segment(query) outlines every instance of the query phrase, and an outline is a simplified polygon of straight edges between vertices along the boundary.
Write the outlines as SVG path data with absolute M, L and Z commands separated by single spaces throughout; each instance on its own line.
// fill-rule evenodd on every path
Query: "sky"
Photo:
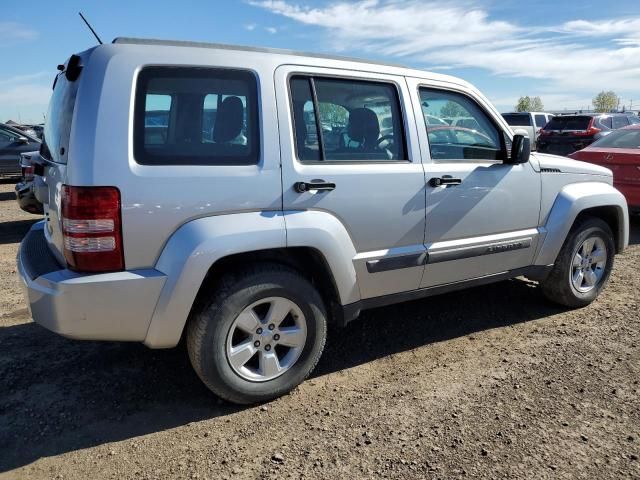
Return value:
M 201 41 L 282 48 L 359 57 L 393 62 L 461 77 L 475 85 L 502 111 L 512 111 L 520 95 L 540 96 L 547 110 L 588 108 L 594 96 L 603 89 L 616 91 L 625 107 L 640 108 L 640 0 L 531 0 L 520 2 L 501 0 L 466 0 L 430 1 L 408 0 L 246 0 L 242 1 L 196 0 L 185 2 L 158 0 L 113 0 L 106 2 L 31 0 L 27 2 L 11 2 L 11 8 L 3 9 L 0 23 L 0 122 L 12 119 L 26 123 L 43 122 L 57 65 L 64 62 L 71 54 L 94 46 L 97 42 L 76 13 L 81 9 L 105 43 L 118 36 L 128 36 Z

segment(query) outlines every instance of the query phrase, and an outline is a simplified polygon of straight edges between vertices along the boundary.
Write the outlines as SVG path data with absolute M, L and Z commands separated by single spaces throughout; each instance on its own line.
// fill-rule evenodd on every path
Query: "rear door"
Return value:
M 425 187 L 424 172 L 420 159 L 414 115 L 409 105 L 405 77 L 364 72 L 299 66 L 283 66 L 277 69 L 275 77 L 281 142 L 284 210 L 291 212 L 314 210 L 326 211 L 338 219 L 348 232 L 357 252 L 354 262 L 362 298 L 374 297 L 418 288 L 424 268 Z
M 425 288 L 483 277 L 513 270 L 531 265 L 539 236 L 538 226 L 541 194 L 540 176 L 531 163 L 512 165 L 505 162 L 507 146 L 510 142 L 509 135 L 490 112 L 490 106 L 450 84 L 436 83 L 428 84 L 419 79 L 408 79 L 415 104 L 422 107 L 415 112 L 437 116 L 452 107 L 465 112 L 465 116 L 474 118 L 479 126 L 475 130 L 453 126 L 448 128 L 429 127 L 424 120 L 418 125 L 427 182 L 426 237 L 428 260 L 421 286 Z

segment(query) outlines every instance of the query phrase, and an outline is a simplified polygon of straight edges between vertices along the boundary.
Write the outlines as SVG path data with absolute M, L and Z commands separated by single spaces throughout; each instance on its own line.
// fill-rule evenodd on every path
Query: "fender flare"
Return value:
M 298 211 L 292 212 L 265 211 L 238 213 L 199 218 L 182 225 L 171 237 L 162 251 L 155 268 L 165 275 L 167 279 L 162 289 L 143 343 L 152 348 L 173 348 L 179 341 L 197 294 L 211 266 L 221 259 L 232 255 L 288 247 L 311 247 L 319 251 L 324 257 L 332 273 L 342 304 L 360 300 L 353 261 L 355 250 L 348 234 L 340 221 L 329 213 L 314 211 Z
M 582 182 L 567 185 L 558 194 L 547 218 L 545 226 L 546 234 L 535 261 L 535 265 L 552 265 L 555 261 L 570 230 L 579 214 L 588 209 L 598 207 L 614 207 L 616 214 L 618 227 L 616 248 L 620 253 L 628 245 L 629 231 L 628 207 L 624 196 L 612 186 L 606 183 L 598 182 Z

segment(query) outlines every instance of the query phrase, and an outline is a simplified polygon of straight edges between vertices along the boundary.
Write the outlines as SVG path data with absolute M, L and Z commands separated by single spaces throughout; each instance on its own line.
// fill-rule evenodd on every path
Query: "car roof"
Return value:
M 622 112 L 618 112 L 598 113 L 590 112 L 588 113 L 568 113 L 566 114 L 562 113 L 557 115 L 559 117 L 585 116 L 592 117 L 597 117 L 620 116 L 636 116 L 632 113 Z
M 202 42 L 124 37 L 116 37 L 111 43 L 117 46 L 177 47 L 186 48 L 204 48 L 217 50 L 268 54 L 281 57 L 283 62 L 288 62 L 292 61 L 291 57 L 296 57 L 300 59 L 309 59 L 311 63 L 317 64 L 316 59 L 322 59 L 346 63 L 338 66 L 350 68 L 347 64 L 358 64 L 363 71 L 363 66 L 383 66 L 391 69 L 384 72 L 387 73 L 453 83 L 477 91 L 474 86 L 461 78 L 448 75 L 410 68 L 406 66 L 394 63 L 350 57 L 282 49 Z M 93 48 L 103 48 L 108 45 L 101 45 Z M 380 71 L 372 68 L 371 71 Z

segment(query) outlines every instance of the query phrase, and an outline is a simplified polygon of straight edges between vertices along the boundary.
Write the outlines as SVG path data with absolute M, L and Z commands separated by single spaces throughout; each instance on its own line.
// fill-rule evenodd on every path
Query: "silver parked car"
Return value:
M 600 294 L 610 275 L 615 256 L 628 245 L 628 213 L 624 197 L 612 185 L 612 174 L 608 169 L 555 156 L 530 154 L 528 138 L 515 134 L 489 101 L 467 82 L 448 76 L 355 60 L 253 48 L 122 38 L 71 57 L 58 75 L 48 113 L 34 191 L 44 205 L 46 219 L 33 227 L 21 244 L 17 265 L 34 320 L 54 332 L 76 339 L 136 341 L 153 348 L 174 348 L 184 334 L 193 367 L 206 385 L 219 396 L 236 403 L 262 402 L 290 391 L 312 372 L 324 348 L 328 321 L 342 326 L 358 317 L 362 310 L 524 275 L 539 282 L 547 298 L 571 308 L 586 306 Z M 442 119 L 453 103 L 461 117 L 474 120 L 474 129 L 452 125 Z

